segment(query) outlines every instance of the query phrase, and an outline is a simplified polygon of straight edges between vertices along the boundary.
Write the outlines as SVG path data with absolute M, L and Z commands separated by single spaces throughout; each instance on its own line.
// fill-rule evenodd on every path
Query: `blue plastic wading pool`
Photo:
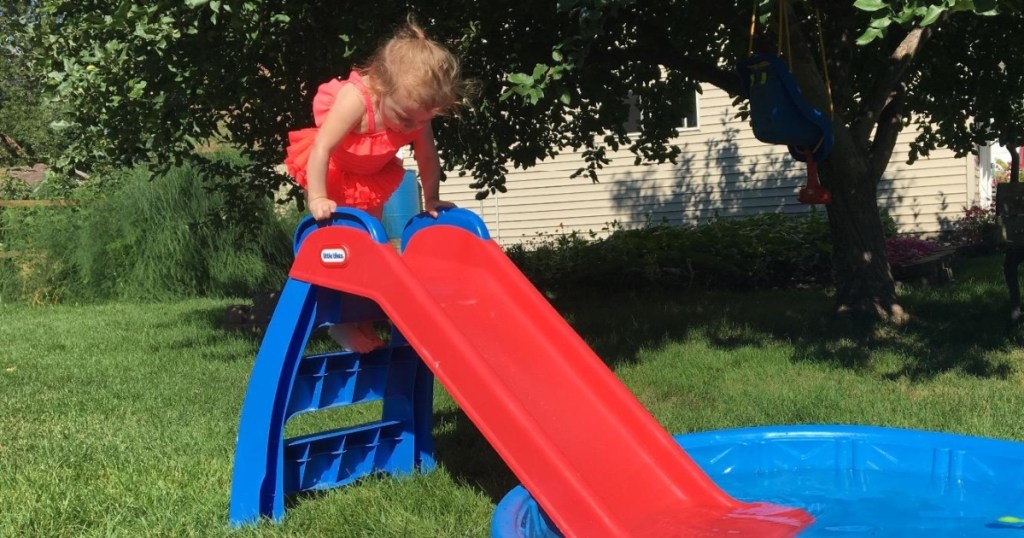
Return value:
M 1024 537 L 1024 443 L 941 433 L 862 426 L 774 426 L 679 435 L 675 438 L 700 467 L 725 491 L 742 501 L 763 501 L 805 509 L 815 517 L 815 523 L 803 531 L 799 537 L 871 536 L 888 537 Z M 561 536 L 523 486 L 512 489 L 498 505 L 492 523 L 492 538 L 544 538 Z

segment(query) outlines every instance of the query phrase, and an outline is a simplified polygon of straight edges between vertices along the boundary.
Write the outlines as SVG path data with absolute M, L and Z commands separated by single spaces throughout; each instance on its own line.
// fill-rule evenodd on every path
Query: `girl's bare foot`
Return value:
M 376 349 L 383 347 L 384 343 L 377 334 L 372 323 L 362 322 L 364 323 L 346 323 L 336 324 L 329 328 L 328 333 L 337 343 L 346 349 L 359 353 L 367 353 Z

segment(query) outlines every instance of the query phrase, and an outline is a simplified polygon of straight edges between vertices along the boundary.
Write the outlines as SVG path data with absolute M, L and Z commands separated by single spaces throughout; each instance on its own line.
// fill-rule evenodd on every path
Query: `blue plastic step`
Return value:
M 349 428 L 340 429 L 287 439 L 284 444 L 284 490 L 286 494 L 330 488 L 345 485 L 375 472 L 384 472 L 399 474 L 412 472 L 414 468 L 414 438 L 408 422 L 392 421 L 380 421 Z
M 338 352 L 306 356 L 301 359 L 286 410 L 286 417 L 290 418 L 297 414 L 342 406 L 379 401 L 393 395 L 409 395 L 416 375 L 417 356 L 407 344 L 366 353 Z

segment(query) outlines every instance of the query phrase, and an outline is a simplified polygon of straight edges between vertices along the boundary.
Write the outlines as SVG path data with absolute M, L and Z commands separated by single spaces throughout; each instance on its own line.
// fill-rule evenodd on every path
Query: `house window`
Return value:
M 696 90 L 688 90 L 684 97 L 686 100 L 684 104 L 686 111 L 682 123 L 679 128 L 685 130 L 693 130 L 699 128 L 698 114 L 699 107 L 698 98 L 698 94 Z M 631 93 L 626 99 L 630 106 L 629 116 L 625 124 L 627 133 L 634 133 L 640 131 L 640 124 L 642 116 L 641 112 L 637 106 L 637 96 Z

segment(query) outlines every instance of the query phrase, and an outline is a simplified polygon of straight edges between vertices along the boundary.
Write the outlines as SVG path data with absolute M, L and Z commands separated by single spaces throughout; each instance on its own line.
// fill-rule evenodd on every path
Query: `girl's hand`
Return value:
M 309 209 L 315 220 L 320 221 L 325 220 L 330 218 L 337 207 L 337 203 L 326 197 L 319 197 L 309 201 Z
M 425 210 L 431 217 L 436 218 L 438 217 L 438 210 L 441 209 L 452 208 L 457 207 L 456 204 L 438 199 L 431 200 L 425 200 L 424 204 L 425 206 Z

